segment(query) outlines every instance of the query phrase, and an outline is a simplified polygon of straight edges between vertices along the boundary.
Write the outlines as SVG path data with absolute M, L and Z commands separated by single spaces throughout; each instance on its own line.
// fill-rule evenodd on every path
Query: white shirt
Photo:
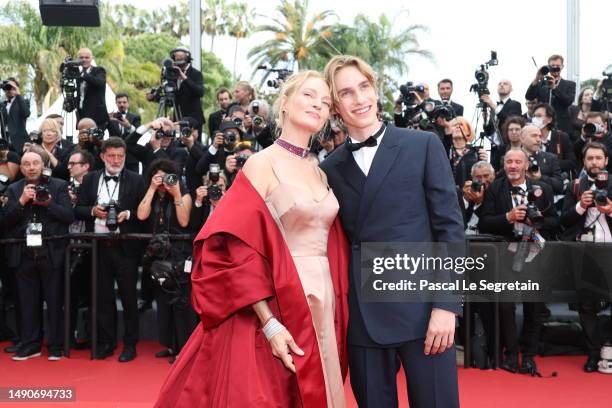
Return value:
M 100 177 L 98 187 L 98 196 L 97 203 L 103 206 L 108 204 L 111 200 L 111 194 L 113 200 L 118 201 L 119 195 L 119 182 L 111 180 L 105 183 L 104 176 L 111 176 L 105 171 Z M 94 233 L 108 233 L 111 231 L 107 228 L 105 219 L 95 218 L 94 225 Z M 119 233 L 119 227 L 116 231 L 116 233 Z M 119 177 L 119 174 L 116 176 Z
M 496 114 L 499 114 L 500 112 L 503 108 L 505 104 L 510 98 L 511 97 L 507 96 L 504 98 L 500 98 L 500 100 L 501 104 L 498 103 L 495 109 Z
M 551 137 L 552 131 L 549 130 L 549 131 L 546 137 L 541 143 L 541 150 L 544 151 L 548 151 L 547 148 L 546 144 L 550 142 L 551 141 Z
M 612 243 L 612 234 L 606 219 L 606 215 L 602 213 L 595 207 L 589 207 L 588 209 L 584 209 L 578 201 L 575 208 L 576 212 L 581 216 L 587 213 L 584 225 L 585 228 L 589 228 L 594 227 L 594 241 L 598 243 Z M 596 189 L 593 184 L 590 189 L 594 190 Z
M 467 225 L 465 232 L 466 235 L 478 235 L 478 226 L 479 218 L 477 214 L 476 215 L 476 211 L 482 204 L 475 204 L 473 208 L 473 212 L 471 218 L 468 220 Z M 470 204 L 470 202 L 463 197 L 464 207 L 466 211 Z
M 382 142 L 386 129 L 385 129 L 381 135 L 377 139 L 377 145 L 371 147 L 365 146 L 358 150 L 352 152 L 354 158 L 358 166 L 362 171 L 367 178 L 368 174 L 372 164 L 373 160 L 378 148 Z M 349 136 L 352 143 L 360 143 L 359 141 Z
M 520 195 L 511 193 L 511 201 L 513 209 L 514 208 L 520 205 L 527 204 L 527 199 L 526 195 Z M 522 234 L 523 229 L 526 224 L 516 221 L 518 222 L 514 222 L 514 229 L 517 234 Z M 527 186 L 526 182 L 525 182 L 517 186 L 514 186 L 522 189 L 527 194 Z
M 86 85 L 86 81 L 82 80 L 80 86 L 80 94 L 79 109 L 82 109 L 85 97 Z M 88 69 L 84 69 L 81 76 L 91 73 L 91 65 Z

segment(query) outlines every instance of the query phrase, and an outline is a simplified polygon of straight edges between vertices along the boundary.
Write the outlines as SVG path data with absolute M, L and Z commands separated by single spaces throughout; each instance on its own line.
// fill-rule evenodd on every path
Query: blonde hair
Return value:
M 62 132 L 61 129 L 60 125 L 53 119 L 44 119 L 41 123 L 39 130 L 42 133 L 43 130 L 50 130 L 56 133 L 56 134 L 58 141 L 61 137 Z
M 245 89 L 249 92 L 250 96 L 249 101 L 250 102 L 256 99 L 256 92 L 255 90 L 248 81 L 243 80 L 236 83 L 235 87 L 239 87 Z
M 450 121 L 451 128 L 456 125 L 459 125 L 465 138 L 467 143 L 469 143 L 473 141 L 475 137 L 475 135 L 471 126 L 469 122 L 464 118 L 460 116 L 457 116 L 457 117 Z
M 331 94 L 335 103 L 339 100 L 335 83 L 335 75 L 341 70 L 347 67 L 354 67 L 362 74 L 363 74 L 374 88 L 375 92 L 378 93 L 376 73 L 370 65 L 359 57 L 348 55 L 337 55 L 328 62 L 324 70 L 324 77 L 330 89 Z
M 287 78 L 283 83 L 277 98 L 273 105 L 277 127 L 282 128 L 285 120 L 283 110 L 282 112 L 283 99 L 285 102 L 294 95 L 307 80 L 311 78 L 317 78 L 325 82 L 325 79 L 320 72 L 312 70 L 306 70 L 294 74 Z

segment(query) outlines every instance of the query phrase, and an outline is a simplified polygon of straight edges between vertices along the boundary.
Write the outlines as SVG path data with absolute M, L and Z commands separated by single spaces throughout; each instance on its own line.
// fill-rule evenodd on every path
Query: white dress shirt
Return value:
M 594 242 L 599 243 L 612 243 L 612 234 L 606 219 L 606 215 L 602 213 L 595 207 L 591 207 L 584 209 L 578 201 L 575 208 L 577 213 L 582 216 L 587 213 L 584 225 L 585 228 L 589 228 L 594 227 Z M 594 191 L 596 189 L 593 184 L 590 189 Z
M 354 158 L 358 166 L 362 171 L 366 177 L 367 177 L 377 150 L 381 143 L 386 132 L 386 128 L 382 133 L 377 139 L 377 145 L 371 147 L 365 146 L 357 150 L 352 152 Z M 352 143 L 360 143 L 359 141 L 349 136 Z
M 98 187 L 97 204 L 103 206 L 108 204 L 112 199 L 118 202 L 119 196 L 119 181 L 110 180 L 106 183 L 103 177 L 111 175 L 105 171 L 100 177 Z M 94 225 L 94 233 L 109 233 L 110 231 L 106 225 L 106 219 L 95 218 Z M 114 232 L 119 233 L 119 228 Z M 118 173 L 117 177 L 119 177 Z

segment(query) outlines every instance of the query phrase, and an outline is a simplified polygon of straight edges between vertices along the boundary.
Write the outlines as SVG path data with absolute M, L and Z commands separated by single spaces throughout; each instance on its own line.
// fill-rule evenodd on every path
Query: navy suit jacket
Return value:
M 321 165 L 340 204 L 340 215 L 344 229 L 351 244 L 348 340 L 350 344 L 371 347 L 393 345 L 425 337 L 432 306 L 460 313 L 461 309 L 459 303 L 434 303 L 366 302 L 361 298 L 361 242 L 464 242 L 463 220 L 458 204 L 454 182 L 449 162 L 439 137 L 432 133 L 398 128 L 392 125 L 388 125 L 374 158 L 367 179 L 344 144 L 338 147 Z

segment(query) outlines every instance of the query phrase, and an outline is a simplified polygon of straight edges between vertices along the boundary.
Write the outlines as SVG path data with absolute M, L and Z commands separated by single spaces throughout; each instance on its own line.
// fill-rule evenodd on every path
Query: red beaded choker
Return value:
M 277 139 L 273 142 L 290 153 L 301 158 L 306 158 L 310 152 L 309 149 L 300 147 L 293 144 L 283 139 L 279 138 Z

